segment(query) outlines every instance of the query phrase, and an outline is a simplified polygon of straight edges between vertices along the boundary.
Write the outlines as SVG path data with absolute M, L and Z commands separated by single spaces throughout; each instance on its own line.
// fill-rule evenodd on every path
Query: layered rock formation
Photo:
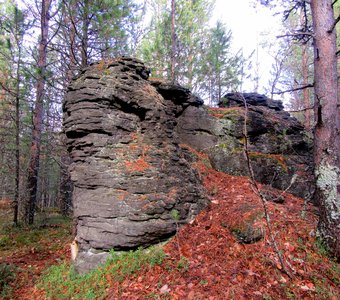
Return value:
M 105 249 L 130 249 L 159 242 L 173 234 L 178 223 L 185 223 L 192 219 L 207 203 L 198 174 L 186 159 L 182 149 L 178 145 L 179 141 L 175 130 L 178 116 L 189 106 L 195 107 L 201 104 L 187 89 L 159 82 L 150 83 L 147 79 L 149 71 L 141 62 L 126 57 L 116 60 L 95 64 L 85 69 L 70 85 L 64 105 L 64 124 L 68 148 L 72 158 L 71 175 L 74 185 L 74 213 L 77 223 L 77 238 L 80 248 L 76 263 L 78 271 L 83 272 L 106 259 Z
M 306 141 L 301 124 L 282 110 L 282 104 L 257 94 L 228 94 L 218 109 L 204 107 L 202 101 L 180 86 L 148 79 L 149 71 L 140 61 L 128 57 L 94 64 L 85 69 L 70 85 L 64 104 L 64 127 L 67 139 L 67 146 L 73 160 L 70 171 L 74 186 L 73 201 L 77 230 L 76 238 L 81 249 L 75 263 L 79 272 L 87 271 L 106 259 L 108 249 L 125 250 L 160 242 L 173 234 L 179 224 L 188 222 L 208 203 L 197 172 L 191 165 L 191 156 L 179 144 L 186 144 L 197 150 L 207 152 L 212 166 L 219 171 L 235 175 L 248 175 L 248 168 L 243 154 L 244 142 L 244 100 L 248 105 L 247 124 L 247 133 L 249 140 L 249 154 L 257 180 L 306 198 L 313 193 L 312 159 L 310 144 Z
M 182 141 L 201 151 L 206 152 L 209 156 L 212 166 L 217 170 L 233 175 L 249 175 L 249 171 L 244 154 L 245 106 L 243 102 L 247 102 L 247 117 L 246 128 L 248 139 L 248 146 L 249 154 L 256 180 L 279 189 L 284 190 L 309 200 L 314 192 L 313 164 L 311 142 L 309 142 L 302 125 L 294 118 L 284 111 L 281 102 L 272 100 L 264 96 L 253 93 L 235 94 L 226 94 L 219 108 L 207 108 L 189 107 L 179 119 L 177 130 Z

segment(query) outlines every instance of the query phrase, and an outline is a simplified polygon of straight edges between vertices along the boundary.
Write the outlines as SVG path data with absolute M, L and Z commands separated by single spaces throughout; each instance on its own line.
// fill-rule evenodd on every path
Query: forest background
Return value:
M 251 87 L 247 84 L 247 92 L 262 91 L 274 99 L 289 94 L 287 106 L 303 123 L 307 131 L 311 131 L 314 125 L 313 116 L 314 95 L 309 88 L 313 86 L 314 78 L 312 38 L 307 34 L 296 34 L 297 30 L 310 26 L 311 11 L 304 1 L 282 1 L 282 5 L 274 6 L 269 1 L 253 1 L 254 9 L 263 2 L 282 19 L 282 33 L 279 38 L 257 46 L 262 49 L 267 49 L 273 60 L 268 86 L 260 87 L 260 81 L 258 49 L 247 55 L 232 50 L 232 33 L 221 20 L 212 20 L 214 4 L 213 0 L 150 0 L 146 1 L 120 0 L 51 0 L 21 1 L 8 0 L 0 2 L 0 197 L 13 202 L 13 223 L 34 223 L 35 212 L 51 207 L 58 207 L 64 215 L 72 213 L 72 186 L 67 169 L 70 162 L 62 134 L 62 102 L 69 83 L 81 69 L 96 61 L 123 55 L 135 56 L 145 62 L 152 70 L 152 77 L 162 78 L 189 88 L 209 105 L 216 105 L 227 91 L 244 91 L 246 82 L 251 82 Z M 334 11 L 339 15 L 339 2 L 334 1 Z M 292 2 L 305 4 L 292 6 Z

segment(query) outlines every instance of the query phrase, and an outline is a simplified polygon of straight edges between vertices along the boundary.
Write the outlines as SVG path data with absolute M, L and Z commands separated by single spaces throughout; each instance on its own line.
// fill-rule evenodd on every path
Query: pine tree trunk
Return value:
M 320 206 L 320 218 L 318 226 L 319 235 L 334 255 L 340 257 L 340 246 L 339 242 L 340 232 L 340 174 L 339 119 L 338 96 L 337 66 L 336 55 L 336 35 L 333 27 L 334 21 L 332 6 L 332 0 L 312 0 L 311 4 L 314 34 L 314 65 L 315 87 L 315 123 L 316 125 L 314 133 L 314 153 L 316 184 L 317 187 L 316 198 Z
M 68 10 L 65 14 L 65 19 L 64 21 L 69 30 L 66 35 L 64 39 L 69 39 L 68 50 L 69 62 L 68 71 L 67 69 L 66 87 L 75 75 L 77 67 L 77 62 L 76 58 L 77 54 L 76 35 L 76 22 L 75 18 L 76 10 L 75 1 L 71 1 L 67 4 L 69 5 Z
M 84 9 L 82 17 L 82 22 L 83 22 L 82 26 L 82 30 L 81 49 L 81 68 L 83 68 L 87 66 L 88 64 L 88 42 L 89 18 L 89 2 L 88 0 L 84 0 Z
M 69 215 L 73 205 L 72 204 L 72 199 L 73 185 L 71 180 L 70 173 L 68 169 L 72 161 L 70 157 L 67 153 L 63 153 L 61 157 L 61 171 L 60 178 L 59 199 L 59 206 L 62 213 L 65 216 Z
M 61 152 L 60 165 L 60 171 L 59 194 L 59 207 L 63 215 L 68 216 L 72 207 L 72 200 L 73 184 L 71 180 L 70 173 L 68 169 L 72 161 L 72 160 L 69 154 L 66 150 L 65 138 L 65 134 L 66 133 L 62 132 L 60 137 L 62 150 Z M 69 28 L 69 36 L 65 37 L 69 39 L 68 51 L 69 55 L 69 64 L 66 81 L 66 88 L 75 75 L 77 67 L 76 56 L 77 51 L 76 38 L 76 33 L 75 20 L 71 18 L 73 18 L 76 8 L 74 2 L 70 2 L 70 11 L 68 19 L 65 20 L 65 22 Z
M 37 198 L 38 174 L 39 169 L 40 153 L 42 129 L 43 117 L 43 104 L 45 93 L 46 60 L 47 56 L 48 33 L 49 29 L 49 20 L 50 18 L 49 11 L 51 4 L 51 0 L 42 0 L 41 15 L 41 37 L 38 49 L 38 69 L 36 89 L 36 96 L 35 107 L 33 113 L 33 121 L 32 140 L 30 149 L 31 153 L 28 170 L 27 189 L 28 187 L 28 200 L 25 209 L 25 222 L 29 224 L 33 224 Z
M 170 79 L 173 84 L 175 81 L 175 64 L 176 58 L 175 60 L 176 52 L 176 43 L 175 24 L 175 12 L 176 14 L 175 7 L 175 0 L 172 0 L 171 3 L 171 70 Z
M 310 89 L 306 88 L 303 91 L 303 96 L 304 108 L 306 109 L 304 115 L 304 125 L 307 130 L 310 129 L 311 123 L 311 111 L 312 110 L 308 109 L 311 105 L 310 100 L 309 90 Z M 309 82 L 308 73 L 308 45 L 304 43 L 303 48 L 302 66 L 303 80 L 303 86 L 307 86 Z
M 18 63 L 16 73 L 16 88 L 15 111 L 15 122 L 16 126 L 15 131 L 15 188 L 13 206 L 13 221 L 14 225 L 18 225 L 19 202 L 20 175 L 20 70 L 21 56 L 21 52 L 19 48 Z

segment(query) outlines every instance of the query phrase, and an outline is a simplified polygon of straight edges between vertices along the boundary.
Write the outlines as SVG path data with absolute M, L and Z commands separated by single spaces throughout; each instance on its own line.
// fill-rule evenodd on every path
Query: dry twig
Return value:
M 289 278 L 293 278 L 293 276 L 289 270 L 288 271 L 287 265 L 290 266 L 289 262 L 285 260 L 278 246 L 273 232 L 268 209 L 267 201 L 264 195 L 261 191 L 255 179 L 254 171 L 253 170 L 249 155 L 248 144 L 247 122 L 248 116 L 248 108 L 247 103 L 245 98 L 240 94 L 240 96 L 243 100 L 245 109 L 244 118 L 243 137 L 244 135 L 244 152 L 247 164 L 248 169 L 250 174 L 250 180 L 251 186 L 254 192 L 261 200 L 265 216 L 266 223 L 271 242 L 273 246 L 278 258 L 280 263 L 281 269 Z

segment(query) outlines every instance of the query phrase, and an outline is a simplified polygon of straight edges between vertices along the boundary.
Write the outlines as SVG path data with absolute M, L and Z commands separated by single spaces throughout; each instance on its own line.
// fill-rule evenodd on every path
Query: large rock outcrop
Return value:
M 244 154 L 244 141 L 245 108 L 244 100 L 247 104 L 247 121 L 246 128 L 248 139 L 248 146 L 249 154 L 256 180 L 279 189 L 284 190 L 309 200 L 314 192 L 312 145 L 305 133 L 302 125 L 287 112 L 283 111 L 283 106 L 281 102 L 270 99 L 265 96 L 254 93 L 230 93 L 225 96 L 218 108 L 188 107 L 179 119 L 177 129 L 182 142 L 188 144 L 197 150 L 205 152 L 209 155 L 212 166 L 217 170 L 233 175 L 249 176 L 249 171 Z
M 149 71 L 140 61 L 128 58 L 121 58 L 115 60 L 94 64 L 85 69 L 70 85 L 63 108 L 64 112 L 64 127 L 67 139 L 67 145 L 73 161 L 70 171 L 74 185 L 73 200 L 77 231 L 76 238 L 81 249 L 76 261 L 76 268 L 81 272 L 88 270 L 106 259 L 105 249 L 130 249 L 159 242 L 173 234 L 177 225 L 188 222 L 208 203 L 197 172 L 184 157 L 188 157 L 180 147 L 176 131 L 177 119 L 189 105 L 195 107 L 201 104 L 188 90 L 181 87 L 158 82 L 147 81 Z
M 87 271 L 106 259 L 108 249 L 124 250 L 157 243 L 174 234 L 178 225 L 188 222 L 208 203 L 197 172 L 191 165 L 192 157 L 181 144 L 186 144 L 199 151 L 207 153 L 211 164 L 216 170 L 235 175 L 249 175 L 243 151 L 245 140 L 244 136 L 245 100 L 248 106 L 247 123 L 247 133 L 249 140 L 249 154 L 257 180 L 309 199 L 314 190 L 311 147 L 304 134 L 303 128 L 299 122 L 283 110 L 282 104 L 257 94 L 227 94 L 219 108 L 205 107 L 200 99 L 192 95 L 188 89 L 165 82 L 148 79 L 149 71 L 140 61 L 129 58 L 122 58 L 98 63 L 85 68 L 79 76 L 71 82 L 64 104 L 64 129 L 66 134 L 68 150 L 73 160 L 70 170 L 74 185 L 73 200 L 77 231 L 76 238 L 81 249 L 75 263 L 79 272 Z

